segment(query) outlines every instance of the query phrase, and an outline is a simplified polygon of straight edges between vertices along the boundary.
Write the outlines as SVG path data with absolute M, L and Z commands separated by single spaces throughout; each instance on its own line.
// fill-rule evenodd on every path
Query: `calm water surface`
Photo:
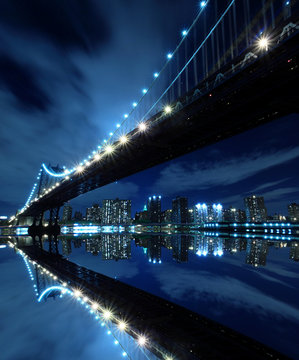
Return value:
M 142 289 L 186 307 L 260 341 L 294 358 L 299 358 L 298 344 L 299 320 L 299 241 L 273 241 L 205 236 L 201 234 L 191 235 L 114 234 L 82 235 L 69 235 L 59 238 L 59 251 L 70 261 Z M 123 351 L 97 322 L 73 300 L 62 298 L 49 299 L 45 302 L 37 303 L 30 277 L 22 257 L 15 254 L 9 247 L 0 249 L 1 284 L 1 330 L 4 335 L 1 339 L 5 359 L 29 359 L 34 357 L 40 359 L 115 359 L 122 358 Z M 133 359 L 147 359 L 146 355 L 134 348 L 129 339 L 121 339 L 131 351 Z M 31 241 L 27 238 L 18 238 L 19 244 Z M 46 237 L 43 241 L 44 249 L 49 248 Z

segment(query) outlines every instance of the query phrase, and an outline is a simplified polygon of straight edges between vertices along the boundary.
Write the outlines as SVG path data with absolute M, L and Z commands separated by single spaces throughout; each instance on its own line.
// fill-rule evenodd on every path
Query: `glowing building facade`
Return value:
M 127 225 L 131 224 L 131 200 L 110 199 L 108 200 L 103 200 L 102 211 L 102 216 L 101 223 L 104 225 Z
M 198 224 L 199 224 L 207 222 L 221 222 L 223 219 L 223 206 L 220 204 L 210 204 L 200 203 L 195 205 L 194 210 L 194 222 Z

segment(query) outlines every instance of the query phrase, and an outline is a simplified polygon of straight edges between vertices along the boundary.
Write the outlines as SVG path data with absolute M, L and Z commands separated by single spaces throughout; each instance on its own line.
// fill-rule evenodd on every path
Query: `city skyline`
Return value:
M 0 150 L 1 175 L 0 198 L 0 280 L 3 290 L 0 297 L 1 353 L 3 359 L 75 360 L 118 359 L 142 360 L 217 359 L 270 359 L 298 358 L 299 300 L 298 275 L 299 253 L 299 111 L 296 91 L 299 79 L 299 1 L 206 0 L 120 1 L 73 0 L 69 1 L 1 0 L 0 5 Z
M 135 213 L 131 213 L 132 201 L 129 199 L 117 199 L 103 200 L 102 207 L 100 203 L 94 203 L 85 209 L 78 211 L 72 208 L 71 204 L 64 205 L 61 218 L 63 223 L 70 220 L 79 220 L 92 221 L 101 223 L 102 213 L 106 203 L 118 201 L 125 202 L 130 202 L 129 208 L 130 217 L 134 220 L 137 214 L 138 219 L 146 214 L 146 222 L 154 223 L 165 222 L 190 223 L 195 222 L 214 221 L 219 222 L 223 221 L 246 222 L 261 222 L 274 220 L 275 221 L 284 221 L 288 219 L 293 222 L 299 222 L 299 204 L 292 202 L 285 205 L 286 211 L 283 213 L 276 212 L 269 214 L 265 205 L 263 195 L 252 194 L 243 199 L 243 207 L 240 209 L 232 205 L 223 208 L 222 204 L 202 203 L 198 202 L 193 205 L 188 206 L 188 198 L 184 198 L 179 196 L 172 200 L 172 207 L 167 209 L 163 203 L 163 198 L 159 195 L 153 195 L 144 201 L 144 207 Z M 185 209 L 185 213 L 182 218 L 181 215 L 175 215 L 179 210 L 174 210 L 177 206 L 175 201 L 179 199 L 186 199 L 184 205 Z M 120 222 L 114 220 L 108 220 L 104 223 L 114 225 Z M 247 201 L 252 199 L 261 202 L 256 204 L 247 204 Z M 215 211 L 215 215 L 208 216 L 211 211 Z M 65 216 L 65 213 L 70 211 L 69 216 Z M 127 220 L 121 223 L 126 224 Z M 175 221 L 179 219 L 184 219 L 180 221 Z
M 2 37 L 10 44 L 0 63 L 1 83 L 1 96 L 6 105 L 2 109 L 3 114 L 1 152 L 4 178 L 0 190 L 0 212 L 4 215 L 11 215 L 25 203 L 41 163 L 48 163 L 72 166 L 80 161 L 101 138 L 105 138 L 116 124 L 118 119 L 124 116 L 140 92 L 165 61 L 166 54 L 181 38 L 181 31 L 194 17 L 198 10 L 198 4 L 191 2 L 187 4 L 167 1 L 162 4 L 147 6 L 148 21 L 141 26 L 142 31 L 136 32 L 136 25 L 122 26 L 124 20 L 120 10 L 111 4 L 107 8 L 97 5 L 94 13 L 90 12 L 92 5 L 87 10 L 93 25 L 97 16 L 101 19 L 101 35 L 97 38 L 81 17 L 76 20 L 82 23 L 82 34 L 76 30 L 73 34 L 60 38 L 56 35 L 66 28 L 77 29 L 71 17 L 54 27 L 48 22 L 32 25 L 26 17 L 31 15 L 21 11 L 22 16 L 16 30 L 23 47 L 22 56 L 26 55 L 22 62 L 19 55 L 20 47 L 11 42 L 11 26 L 15 25 L 13 18 L 7 15 L 8 8 L 2 8 L 1 15 L 5 25 L 2 29 Z M 299 191 L 297 186 L 299 149 L 296 135 L 298 131 L 298 115 L 293 114 L 202 149 L 119 181 L 75 200 L 81 207 L 88 203 L 92 197 L 104 198 L 106 193 L 115 193 L 120 198 L 143 198 L 157 192 L 170 202 L 174 195 L 186 196 L 192 201 L 198 191 L 203 202 L 216 200 L 228 206 L 241 200 L 245 195 L 262 189 L 266 190 L 265 201 L 280 213 L 282 204 L 291 200 L 298 202 Z M 116 76 L 119 90 L 130 84 L 128 92 L 118 91 L 109 98 L 94 80 L 94 74 L 102 81 L 101 86 L 109 89 L 110 80 L 109 71 L 103 71 L 102 65 L 115 72 L 119 58 L 126 56 L 125 71 L 118 70 Z M 143 11 L 141 5 L 136 2 L 130 11 L 122 7 L 123 13 L 130 18 L 138 18 L 138 11 Z M 135 57 L 134 43 L 138 44 L 138 54 L 143 65 L 136 69 L 129 66 Z M 12 70 L 23 80 L 22 89 L 6 74 Z M 40 39 L 33 44 L 31 36 L 34 26 L 40 31 Z M 123 44 L 123 37 L 131 39 L 129 47 L 120 46 L 124 53 L 120 54 L 120 48 L 116 47 L 116 43 Z M 35 2 L 35 11 L 42 18 L 47 18 L 41 5 Z M 50 13 L 60 8 L 64 11 L 64 5 L 56 3 L 48 6 Z M 173 22 L 165 26 L 163 14 L 173 14 Z M 112 11 L 115 16 L 102 19 L 106 11 Z M 154 34 L 163 28 L 163 40 Z M 47 62 L 47 53 L 53 60 L 53 65 Z M 73 49 L 78 50 L 79 58 L 73 54 Z M 93 57 L 98 58 L 100 66 L 95 64 Z M 84 39 L 91 35 L 91 42 L 87 43 Z M 11 140 L 11 133 L 15 134 L 16 142 Z M 142 42 L 142 36 L 147 37 L 147 43 Z M 136 210 L 142 206 L 136 202 Z M 63 104 L 60 95 L 65 95 Z M 155 30 L 151 25 L 155 20 Z M 62 57 L 61 46 L 65 52 Z M 32 161 L 26 161 L 29 155 Z M 71 104 L 78 103 L 76 108 Z M 43 134 L 40 140 L 38 134 Z M 72 141 L 74 135 L 77 141 Z

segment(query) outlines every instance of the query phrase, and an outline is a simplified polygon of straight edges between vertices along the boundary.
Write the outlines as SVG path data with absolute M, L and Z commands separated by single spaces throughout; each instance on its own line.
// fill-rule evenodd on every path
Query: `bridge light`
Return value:
M 119 330 L 124 331 L 125 331 L 125 330 L 127 326 L 128 325 L 124 322 L 123 321 L 119 322 L 118 326 Z
M 124 118 L 128 118 L 129 115 L 128 114 L 124 114 Z
M 146 339 L 144 336 L 140 336 L 138 339 L 138 343 L 140 346 L 144 346 L 147 340 Z
M 165 114 L 170 114 L 172 111 L 172 107 L 168 105 L 164 107 L 164 110 Z
M 78 298 L 82 295 L 81 291 L 77 290 L 75 290 L 74 293 L 73 293 L 76 298 Z
M 103 313 L 103 316 L 105 320 L 109 320 L 112 316 L 112 314 L 109 310 L 105 310 Z
M 205 2 L 207 1 L 201 1 L 200 3 L 200 7 L 203 8 L 205 7 L 207 3 Z
M 105 149 L 105 151 L 108 155 L 109 154 L 113 153 L 114 149 L 111 145 L 107 145 Z
M 156 73 L 155 71 L 154 76 L 156 79 L 159 75 L 159 73 L 157 72 Z
M 99 154 L 97 154 L 99 153 L 95 154 L 94 159 L 95 160 L 97 161 L 101 159 L 99 158 L 101 158 Z
M 79 173 L 83 172 L 84 168 L 82 165 L 80 165 L 76 168 L 76 172 Z
M 182 32 L 182 36 L 186 36 L 188 33 L 188 31 L 187 30 L 183 30 Z
M 268 51 L 269 41 L 269 39 L 265 37 L 263 37 L 259 39 L 258 42 L 258 46 L 260 50 L 263 50 Z
M 142 90 L 143 94 L 146 94 L 148 90 L 148 89 L 145 88 Z
M 92 309 L 95 310 L 96 310 L 100 307 L 99 306 L 97 303 L 93 303 L 92 305 Z
M 121 144 L 126 144 L 128 141 L 128 137 L 126 135 L 122 135 L 124 136 L 121 136 L 119 140 Z
M 168 59 L 170 59 L 174 56 L 173 55 L 172 53 L 168 53 L 167 56 Z
M 113 136 L 113 133 L 111 132 L 108 134 L 111 136 Z
M 136 107 L 138 105 L 137 102 L 133 102 L 132 105 L 134 107 Z
M 125 353 L 124 351 L 122 354 L 123 357 L 126 357 L 127 355 L 126 351 Z
M 142 132 L 146 131 L 147 127 L 147 125 L 143 122 L 141 122 L 138 126 L 139 131 L 143 131 Z
M 173 357 L 169 356 L 167 356 L 166 355 L 165 360 L 174 360 Z
M 71 178 L 68 176 L 66 176 L 65 179 L 68 180 Z
M 118 123 L 116 126 L 118 128 L 122 125 Z

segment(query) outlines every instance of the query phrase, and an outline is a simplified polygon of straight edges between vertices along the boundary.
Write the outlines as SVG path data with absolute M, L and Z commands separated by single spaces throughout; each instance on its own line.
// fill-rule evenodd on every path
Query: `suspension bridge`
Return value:
M 34 225 L 42 225 L 43 212 L 50 210 L 50 226 L 58 223 L 59 209 L 64 203 L 80 195 L 166 161 L 286 115 L 299 112 L 297 95 L 295 91 L 298 83 L 298 6 L 296 1 L 266 0 L 259 1 L 239 0 L 200 1 L 200 9 L 193 23 L 181 32 L 181 38 L 176 48 L 166 55 L 166 62 L 162 69 L 153 73 L 153 83 L 142 90 L 140 99 L 133 102 L 130 109 L 115 126 L 114 130 L 80 163 L 72 168 L 53 167 L 42 164 L 35 183 L 23 208 L 10 218 L 11 225 L 19 223 L 21 217 L 34 216 Z M 113 324 L 130 335 L 138 345 L 160 359 L 255 359 L 284 359 L 283 355 L 227 328 L 175 304 L 70 262 L 55 254 L 46 253 L 39 246 L 22 248 L 19 253 L 37 270 L 49 275 L 55 283 L 39 292 L 39 301 L 50 295 L 68 294 L 86 306 L 105 325 Z M 129 355 L 124 349 L 123 356 Z
M 36 223 L 40 222 L 45 211 L 50 210 L 50 224 L 57 223 L 59 208 L 66 202 L 80 195 L 156 165 L 291 113 L 298 113 L 298 103 L 295 89 L 298 83 L 298 6 L 295 1 L 266 0 L 260 1 L 239 0 L 227 1 L 200 1 L 201 9 L 190 27 L 182 31 L 180 42 L 174 51 L 167 54 L 165 64 L 161 70 L 153 74 L 153 81 L 148 88 L 143 88 L 141 98 L 132 104 L 131 109 L 116 126 L 114 130 L 78 165 L 69 169 L 42 165 L 28 199 L 25 204 L 9 222 L 18 222 L 21 216 L 33 216 Z

